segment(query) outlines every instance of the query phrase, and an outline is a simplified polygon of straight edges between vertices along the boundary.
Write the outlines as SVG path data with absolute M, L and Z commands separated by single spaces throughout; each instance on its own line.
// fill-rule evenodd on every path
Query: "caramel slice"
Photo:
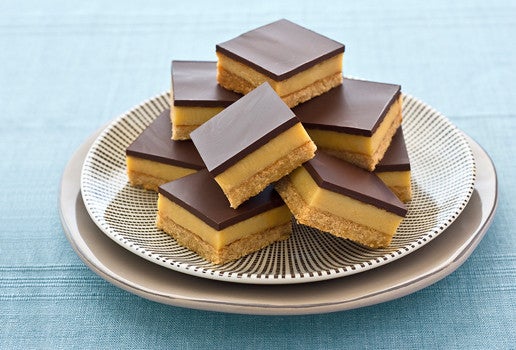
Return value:
M 371 171 L 375 168 L 377 163 L 381 160 L 402 120 L 402 108 L 401 87 L 398 85 L 351 79 L 344 79 L 342 85 L 293 109 L 294 113 L 298 116 L 319 149 Z
M 230 208 L 224 193 L 206 170 L 202 170 L 196 173 L 168 183 L 159 187 L 158 203 L 157 226 L 176 239 L 178 243 L 195 252 L 205 259 L 217 264 L 222 264 L 239 258 L 256 251 L 277 241 L 287 239 L 292 232 L 291 223 L 291 213 L 280 197 L 274 190 L 272 185 L 236 209 Z
M 236 208 L 246 200 L 257 194 L 271 183 L 278 180 L 289 173 L 301 164 L 314 156 L 316 147 L 299 121 L 285 103 L 281 100 L 268 83 L 265 83 L 246 95 L 191 133 L 191 137 L 208 169 L 227 196 L 232 208 Z
M 321 94 L 342 83 L 342 65 L 344 50 L 344 45 L 284 19 L 283 19 L 250 31 L 228 41 L 216 45 L 216 52 L 218 59 L 218 70 L 217 79 L 220 84 L 227 89 L 246 94 L 267 81 L 290 108 L 313 97 Z
M 152 190 L 157 191 L 159 185 L 176 179 L 195 172 L 201 169 L 205 168 L 204 164 L 192 141 L 175 141 L 171 140 L 171 122 L 169 116 L 171 111 L 165 110 L 140 134 L 126 150 L 126 162 L 128 179 L 131 185 L 137 187 L 142 187 L 148 190 Z
M 410 201 L 412 197 L 411 184 L 411 168 L 402 128 L 400 127 L 394 136 L 390 145 L 381 161 L 377 165 L 374 172 L 394 193 L 401 201 L 406 202 Z
M 290 209 L 299 223 L 310 226 L 342 238 L 346 238 L 366 246 L 375 248 L 388 246 L 399 225 L 408 211 L 405 206 L 374 173 L 369 172 L 337 158 L 318 151 L 315 157 L 276 183 L 276 189 Z
M 171 71 L 172 80 L 170 117 L 172 122 L 172 139 L 177 140 L 183 140 L 190 139 L 189 133 L 208 120 L 238 99 L 241 95 L 225 89 L 218 84 L 216 79 L 217 71 L 216 62 L 196 61 L 173 61 Z

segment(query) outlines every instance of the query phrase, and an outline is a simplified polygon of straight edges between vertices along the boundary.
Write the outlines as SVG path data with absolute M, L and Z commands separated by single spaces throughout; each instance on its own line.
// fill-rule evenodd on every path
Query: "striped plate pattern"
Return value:
M 169 104 L 168 93 L 163 94 L 146 101 L 114 120 L 98 137 L 87 154 L 81 174 L 81 189 L 84 202 L 90 216 L 102 231 L 121 246 L 150 261 L 174 270 L 201 277 L 225 281 L 259 284 L 289 284 L 318 281 L 350 275 L 383 265 L 409 254 L 426 244 L 443 232 L 458 216 L 467 204 L 474 190 L 475 174 L 475 164 L 473 154 L 463 134 L 445 117 L 426 104 L 408 95 L 403 95 L 403 125 L 406 143 L 411 161 L 413 199 L 409 204 L 408 214 L 400 226 L 389 248 L 381 249 L 369 249 L 349 241 L 293 222 L 293 234 L 289 240 L 276 243 L 257 252 L 225 265 L 214 265 L 200 258 L 196 254 L 177 244 L 175 240 L 155 227 L 157 193 L 130 187 L 126 176 L 125 149 Z

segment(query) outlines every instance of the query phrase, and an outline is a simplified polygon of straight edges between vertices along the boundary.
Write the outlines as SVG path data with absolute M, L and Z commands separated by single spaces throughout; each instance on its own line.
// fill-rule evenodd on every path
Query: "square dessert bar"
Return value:
M 344 50 L 344 45 L 291 22 L 283 19 L 250 31 L 228 41 L 216 45 L 216 52 L 218 59 L 218 70 L 217 81 L 225 88 L 241 93 L 246 94 L 264 82 L 268 82 L 290 108 L 325 92 L 342 83 L 342 65 Z
M 293 109 L 294 113 L 298 116 L 319 149 L 371 171 L 375 168 L 377 163 L 381 160 L 402 120 L 402 104 L 401 87 L 397 85 L 345 78 L 342 85 Z
M 232 208 L 236 208 L 246 200 L 260 192 L 271 183 L 278 180 L 289 173 L 301 164 L 314 156 L 316 147 L 295 115 L 273 90 L 268 83 L 264 83 L 228 107 L 216 116 L 205 123 L 191 133 L 191 137 L 208 169 L 227 196 Z
M 196 173 L 168 183 L 159 187 L 158 203 L 157 226 L 176 239 L 178 243 L 197 253 L 202 257 L 216 264 L 221 264 L 231 261 L 258 250 L 274 242 L 287 239 L 292 232 L 291 221 L 291 213 L 280 197 L 274 190 L 272 185 L 236 209 L 230 208 L 226 197 L 211 175 L 205 169 Z
M 290 209 L 299 223 L 310 226 L 342 238 L 346 238 L 366 246 L 373 248 L 385 247 L 389 245 L 399 225 L 407 212 L 406 207 L 375 174 L 355 166 L 347 162 L 318 151 L 315 157 L 276 183 L 276 189 Z
M 218 84 L 216 79 L 217 71 L 216 62 L 196 61 L 173 61 L 171 68 L 171 87 L 170 116 L 172 123 L 172 139 L 177 140 L 181 140 L 190 139 L 189 133 L 241 97 L 241 95 L 223 88 Z
M 206 168 L 197 150 L 191 141 L 175 141 L 171 140 L 171 122 L 169 116 L 171 111 L 165 110 L 126 148 L 126 157 L 127 175 L 132 186 L 141 187 L 150 190 L 157 191 L 159 185 L 198 171 L 198 170 Z
M 392 140 L 390 145 L 381 161 L 377 165 L 374 172 L 394 193 L 401 201 L 406 202 L 410 201 L 412 197 L 411 184 L 411 170 L 410 163 L 402 128 L 401 126 L 397 131 Z

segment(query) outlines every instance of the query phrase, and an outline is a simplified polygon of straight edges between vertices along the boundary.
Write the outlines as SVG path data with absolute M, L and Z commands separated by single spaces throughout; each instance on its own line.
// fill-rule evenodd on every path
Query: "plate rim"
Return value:
M 309 273 L 279 276 L 268 275 L 257 279 L 257 273 L 235 273 L 219 270 L 215 267 L 199 267 L 191 263 L 176 261 L 163 261 L 159 258 L 159 254 L 141 249 L 135 244 L 123 237 L 123 233 L 110 233 L 108 229 L 95 220 L 95 214 L 91 212 L 89 206 L 85 205 L 88 213 L 100 230 L 115 242 L 129 251 L 151 262 L 172 270 L 199 277 L 228 282 L 233 282 L 245 284 L 257 284 L 264 285 L 277 284 L 281 285 L 307 283 L 344 277 L 377 268 L 397 260 L 416 251 L 430 242 L 441 234 L 447 227 L 453 223 L 468 204 L 475 186 L 476 176 L 476 166 L 472 151 L 465 134 L 458 129 L 448 118 L 431 106 L 407 93 L 403 93 L 404 98 L 426 110 L 426 113 L 436 115 L 442 123 L 452 130 L 457 133 L 458 141 L 467 148 L 468 154 L 473 160 L 471 182 L 468 188 L 469 192 L 454 215 L 441 225 L 439 229 L 433 228 L 433 231 L 426 232 L 425 236 L 406 244 L 398 250 L 387 252 L 381 257 L 374 258 L 353 264 L 346 265 L 345 267 L 326 271 L 319 271 L 322 273 Z M 127 118 L 129 114 L 141 108 L 150 110 L 159 109 L 156 105 L 161 103 L 160 99 L 168 100 L 169 91 L 165 91 L 141 102 L 112 120 L 100 132 L 93 142 L 86 155 L 81 173 L 81 189 L 85 170 L 85 163 L 94 156 L 92 155 L 96 148 L 110 131 Z

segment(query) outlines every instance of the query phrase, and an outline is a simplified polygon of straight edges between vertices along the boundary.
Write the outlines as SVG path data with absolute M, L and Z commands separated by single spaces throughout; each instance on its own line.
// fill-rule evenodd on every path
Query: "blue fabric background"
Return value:
M 298 2 L 191 1 L 181 5 L 168 1 L 0 1 L 0 349 L 59 348 L 179 348 L 183 349 L 262 348 L 366 348 L 515 349 L 516 299 L 515 160 L 516 106 L 516 4 L 509 1 L 436 1 Z M 137 297 L 102 280 L 80 261 L 66 239 L 59 218 L 57 201 L 61 172 L 74 151 L 96 129 L 143 100 L 169 89 L 171 59 L 215 60 L 214 45 L 255 27 L 283 17 L 345 43 L 344 74 L 403 85 L 403 90 L 433 106 L 485 148 L 497 166 L 499 181 L 499 209 L 491 227 L 473 255 L 454 273 L 426 289 L 400 299 L 356 310 L 321 315 L 277 317 L 238 315 L 199 311 L 163 305 Z

